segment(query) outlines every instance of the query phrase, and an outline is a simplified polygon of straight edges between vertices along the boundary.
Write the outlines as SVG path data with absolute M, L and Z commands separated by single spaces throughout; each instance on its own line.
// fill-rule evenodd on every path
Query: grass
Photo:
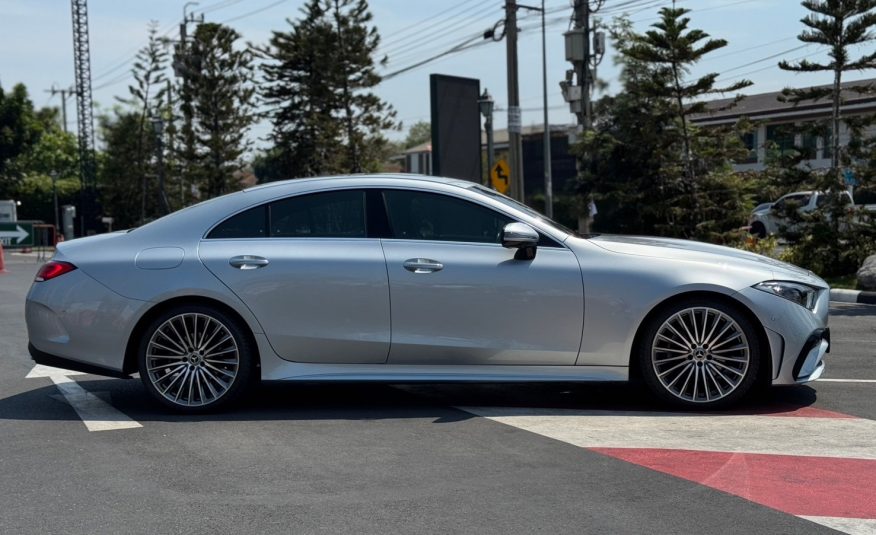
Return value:
M 825 281 L 829 284 L 831 288 L 846 289 L 857 289 L 857 282 L 856 273 L 846 275 L 830 277 L 825 277 Z

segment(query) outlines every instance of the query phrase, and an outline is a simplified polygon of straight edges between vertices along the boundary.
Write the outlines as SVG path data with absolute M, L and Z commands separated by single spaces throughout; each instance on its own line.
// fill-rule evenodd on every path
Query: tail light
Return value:
M 50 280 L 77 269 L 76 266 L 71 263 L 62 261 L 48 261 L 39 270 L 35 278 L 35 282 L 42 282 Z

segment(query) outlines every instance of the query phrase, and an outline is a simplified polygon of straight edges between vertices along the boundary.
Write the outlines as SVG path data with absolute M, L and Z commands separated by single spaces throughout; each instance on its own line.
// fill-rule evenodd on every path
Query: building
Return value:
M 733 102 L 733 98 L 717 100 L 707 103 L 711 111 L 691 117 L 693 124 L 706 127 L 711 126 L 732 125 L 745 116 L 755 124 L 755 130 L 743 138 L 750 151 L 750 158 L 736 163 L 735 168 L 741 171 L 761 171 L 766 167 L 768 142 L 774 142 L 779 150 L 790 150 L 800 146 L 811 155 L 807 162 L 814 169 L 830 167 L 831 161 L 831 143 L 829 137 L 799 134 L 789 135 L 786 127 L 793 124 L 830 122 L 832 114 L 832 101 L 825 99 L 814 101 L 804 101 L 797 104 L 779 101 L 780 91 L 747 96 L 735 106 L 727 108 Z M 876 79 L 843 83 L 843 96 L 845 100 L 842 109 L 842 116 L 868 115 L 876 113 L 876 93 L 859 93 L 850 88 L 857 86 L 863 86 L 876 83 Z M 841 124 L 840 142 L 843 146 L 849 142 L 849 134 L 846 124 Z

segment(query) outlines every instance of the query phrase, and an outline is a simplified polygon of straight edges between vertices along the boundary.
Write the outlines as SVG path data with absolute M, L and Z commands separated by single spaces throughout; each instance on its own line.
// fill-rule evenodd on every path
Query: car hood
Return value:
M 761 255 L 733 248 L 687 240 L 650 237 L 607 235 L 599 235 L 589 239 L 592 243 L 606 250 L 616 253 L 684 261 L 712 263 L 717 265 L 740 264 L 744 267 L 771 271 L 773 278 L 797 280 L 821 287 L 828 287 L 825 283 L 811 272 L 802 268 Z

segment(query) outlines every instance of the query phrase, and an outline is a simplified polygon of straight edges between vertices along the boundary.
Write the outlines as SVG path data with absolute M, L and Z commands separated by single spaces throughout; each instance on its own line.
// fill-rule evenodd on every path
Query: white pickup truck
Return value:
M 777 234 L 783 226 L 787 227 L 789 224 L 784 216 L 787 204 L 792 203 L 799 205 L 799 211 L 803 213 L 811 212 L 825 205 L 829 198 L 829 193 L 817 191 L 801 191 L 787 194 L 772 203 L 765 203 L 758 206 L 752 213 L 749 220 L 750 233 L 762 238 L 771 235 Z M 854 202 L 851 195 L 847 190 L 840 193 L 850 207 L 854 207 Z M 865 209 L 872 212 L 876 210 L 876 205 L 865 205 Z

